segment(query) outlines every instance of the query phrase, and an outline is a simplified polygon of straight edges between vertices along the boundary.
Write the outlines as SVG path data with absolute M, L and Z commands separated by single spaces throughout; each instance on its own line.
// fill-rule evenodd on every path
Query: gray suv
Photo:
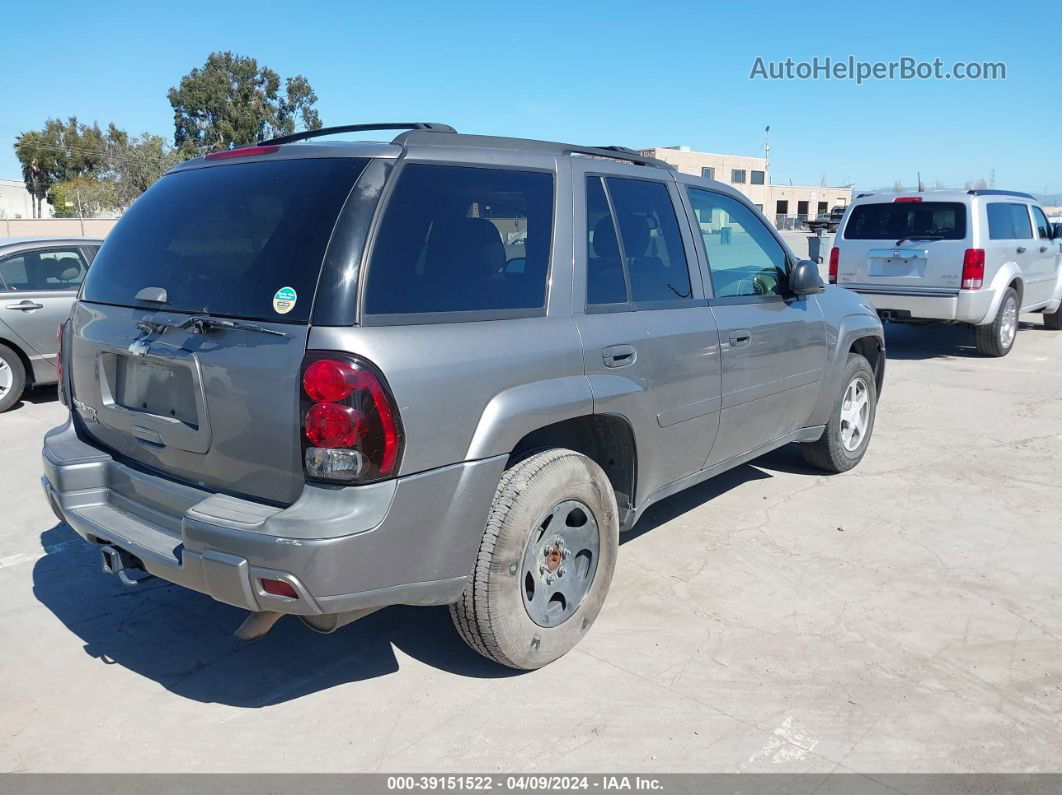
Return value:
M 619 537 L 655 502 L 787 443 L 799 442 L 812 465 L 834 473 L 855 467 L 867 450 L 885 366 L 882 325 L 869 302 L 837 286 L 824 287 L 814 262 L 797 261 L 763 217 L 739 192 L 626 150 L 458 134 L 444 124 L 353 125 L 302 133 L 180 164 L 135 203 L 104 242 L 63 333 L 64 393 L 72 415 L 44 439 L 44 491 L 56 515 L 101 549 L 104 568 L 132 584 L 152 574 L 253 612 L 237 634 L 253 638 L 287 613 L 324 632 L 386 605 L 450 605 L 455 626 L 472 648 L 500 663 L 525 670 L 542 666 L 570 650 L 594 623 L 615 568 Z M 389 143 L 297 141 L 359 129 L 406 129 Z

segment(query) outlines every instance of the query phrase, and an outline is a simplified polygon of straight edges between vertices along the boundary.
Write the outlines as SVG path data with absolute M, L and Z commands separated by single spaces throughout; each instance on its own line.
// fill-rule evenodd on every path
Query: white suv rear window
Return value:
M 960 240 L 966 237 L 966 206 L 959 202 L 922 202 L 875 203 L 854 206 L 842 237 L 852 240 L 899 240 L 903 238 L 916 237 L 950 240 Z

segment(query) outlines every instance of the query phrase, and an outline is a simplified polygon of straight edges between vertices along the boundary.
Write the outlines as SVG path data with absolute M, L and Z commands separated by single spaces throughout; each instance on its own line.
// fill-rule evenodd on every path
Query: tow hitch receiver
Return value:
M 154 576 L 144 569 L 142 561 L 132 554 L 111 545 L 105 545 L 100 547 L 102 569 L 105 573 L 116 575 L 125 586 L 135 586 Z

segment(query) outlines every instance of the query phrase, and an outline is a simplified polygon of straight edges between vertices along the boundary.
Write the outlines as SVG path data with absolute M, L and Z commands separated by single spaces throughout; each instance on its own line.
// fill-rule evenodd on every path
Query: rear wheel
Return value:
M 21 397 L 26 383 L 26 372 L 21 360 L 15 351 L 5 345 L 0 344 L 0 412 L 6 411 L 16 404 Z
M 505 472 L 496 492 L 474 570 L 460 600 L 451 607 L 451 616 L 461 637 L 481 655 L 510 667 L 527 670 L 539 668 L 565 654 L 579 642 L 598 615 L 611 581 L 618 549 L 618 513 L 615 497 L 606 475 L 593 460 L 570 450 L 551 449 L 522 460 Z
M 1049 313 L 1045 312 L 1043 315 L 1045 327 L 1052 330 L 1062 330 L 1062 304 L 1060 307 L 1053 312 Z
M 873 371 L 867 359 L 859 354 L 851 353 L 848 357 L 841 391 L 822 436 L 815 442 L 802 444 L 801 449 L 805 459 L 809 464 L 825 471 L 838 473 L 850 470 L 860 462 L 866 451 L 873 428 L 876 412 L 876 383 Z
M 983 355 L 991 357 L 1001 357 L 1007 355 L 1013 347 L 1018 329 L 1019 315 L 1019 303 L 1018 294 L 1013 287 L 1008 287 L 1003 295 L 995 317 L 991 323 L 974 327 L 977 350 Z

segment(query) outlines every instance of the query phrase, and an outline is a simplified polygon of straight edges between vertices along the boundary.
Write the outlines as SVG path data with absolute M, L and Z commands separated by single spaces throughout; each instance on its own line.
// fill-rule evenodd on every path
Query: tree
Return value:
M 22 168 L 23 178 L 27 189 L 35 199 L 35 217 L 41 217 L 41 203 L 54 184 L 96 172 L 104 162 L 106 137 L 96 124 L 89 126 L 78 122 L 76 117 L 70 117 L 65 124 L 59 119 L 48 119 L 41 130 L 23 132 L 16 138 L 15 151 Z M 109 133 L 118 131 L 112 124 Z
M 71 179 L 55 183 L 48 192 L 48 200 L 52 204 L 56 217 L 79 217 L 88 218 L 95 217 L 120 209 L 113 182 L 90 175 L 80 175 Z
M 253 143 L 263 138 L 293 133 L 300 124 L 306 129 L 318 129 L 322 124 L 315 106 L 317 97 L 306 77 L 299 75 L 285 80 L 282 94 L 280 76 L 266 66 L 259 67 L 255 58 L 236 55 L 231 52 L 213 52 L 202 67 L 193 68 L 167 96 L 174 111 L 174 142 L 182 157 L 193 157 L 212 150 Z
M 125 209 L 180 160 L 178 154 L 161 136 L 145 133 L 131 140 L 123 132 L 120 138 L 114 137 L 108 147 L 109 179 L 113 186 L 113 196 L 116 208 Z

